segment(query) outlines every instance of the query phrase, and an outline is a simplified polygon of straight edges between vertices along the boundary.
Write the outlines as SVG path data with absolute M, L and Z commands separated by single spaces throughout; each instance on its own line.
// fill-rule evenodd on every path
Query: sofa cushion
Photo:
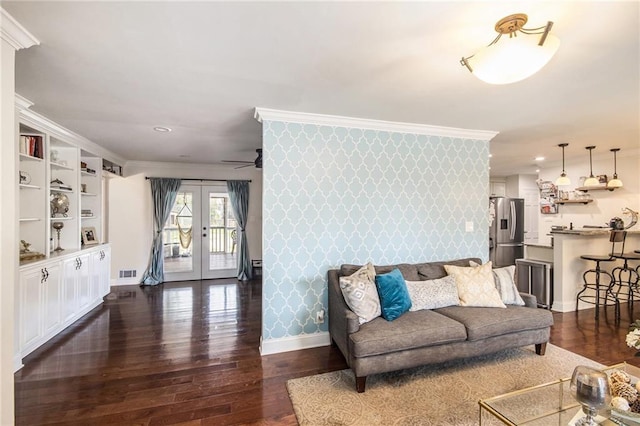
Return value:
M 461 306 L 478 307 L 505 307 L 496 288 L 491 267 L 491 261 L 485 264 L 477 267 L 472 267 L 468 266 L 464 267 L 449 265 L 444 266 L 447 273 L 455 278 Z
M 401 351 L 421 347 L 440 345 L 458 341 L 466 340 L 466 331 L 464 325 L 452 319 L 431 310 L 423 310 L 414 312 L 408 312 L 393 321 L 387 321 L 380 317 L 362 325 L 358 331 L 349 335 L 350 353 L 356 357 L 363 357 Z
M 449 276 L 438 279 L 421 281 L 406 281 L 407 287 L 412 304 L 410 311 L 415 311 L 423 309 L 434 309 L 449 306 L 458 305 L 459 301 L 456 283 L 454 278 Z
M 469 266 L 469 261 L 481 262 L 481 260 L 477 258 L 466 258 L 457 260 L 420 263 L 415 265 L 419 278 L 413 279 L 405 276 L 405 280 L 418 281 L 441 278 L 447 276 L 447 273 L 444 268 L 444 265 L 463 266 Z
M 388 321 L 392 321 L 396 319 L 406 312 L 411 308 L 411 302 L 405 281 L 399 269 L 395 268 L 390 273 L 375 275 L 375 282 L 380 300 L 381 310 L 382 317 Z
M 360 324 L 365 323 L 381 315 L 381 307 L 379 298 L 375 283 L 375 272 L 370 262 L 347 277 L 339 277 L 340 288 L 345 301 L 348 306 L 357 316 Z
M 500 308 L 466 307 L 454 306 L 441 308 L 434 311 L 463 324 L 464 324 L 469 341 L 474 341 L 510 333 L 549 327 L 553 324 L 553 316 L 548 310 L 533 308 L 510 305 L 505 309 Z
M 399 269 L 403 276 L 404 280 L 411 280 L 415 281 L 420 280 L 417 269 L 416 265 L 410 264 L 400 264 L 396 265 L 388 265 L 378 266 L 374 265 L 376 275 L 377 274 L 383 274 L 391 272 L 394 269 Z M 353 274 L 357 270 L 361 267 L 360 265 L 346 264 L 342 264 L 340 270 L 340 275 L 345 276 Z

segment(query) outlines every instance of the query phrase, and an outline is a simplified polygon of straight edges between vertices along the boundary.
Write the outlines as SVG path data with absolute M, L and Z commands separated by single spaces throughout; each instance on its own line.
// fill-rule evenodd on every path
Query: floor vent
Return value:
M 119 278 L 131 278 L 136 277 L 136 270 L 120 270 L 119 273 Z

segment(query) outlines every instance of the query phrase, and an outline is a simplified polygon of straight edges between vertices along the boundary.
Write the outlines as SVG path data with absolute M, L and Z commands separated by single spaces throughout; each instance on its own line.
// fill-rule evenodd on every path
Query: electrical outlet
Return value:
M 321 310 L 316 312 L 316 318 L 315 322 L 316 324 L 320 324 L 324 323 L 324 319 L 325 311 L 323 310 Z

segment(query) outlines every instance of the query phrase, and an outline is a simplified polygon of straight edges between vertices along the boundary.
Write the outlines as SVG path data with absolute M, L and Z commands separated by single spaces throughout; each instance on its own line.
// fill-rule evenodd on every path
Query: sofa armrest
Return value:
M 525 303 L 525 306 L 528 307 L 537 308 L 537 300 L 536 296 L 531 294 L 521 292 L 519 293 Z
M 358 331 L 360 326 L 357 315 L 350 309 L 344 300 L 339 284 L 339 270 L 328 270 L 328 307 L 329 313 L 328 318 L 329 326 L 329 330 L 331 338 L 340 349 L 347 360 L 349 359 L 348 348 L 348 335 Z

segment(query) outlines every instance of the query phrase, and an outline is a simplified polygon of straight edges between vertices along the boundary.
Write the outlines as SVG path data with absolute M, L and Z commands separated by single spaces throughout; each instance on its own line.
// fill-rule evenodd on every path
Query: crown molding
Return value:
M 269 121 L 275 121 L 343 127 L 368 129 L 382 131 L 428 135 L 433 136 L 481 140 L 488 141 L 494 138 L 499 132 L 493 131 L 464 129 L 428 125 L 413 123 L 395 122 L 379 120 L 298 112 L 286 111 L 256 107 L 254 117 L 258 122 Z
M 40 41 L 17 21 L 10 14 L 0 7 L 0 17 L 1 37 L 16 50 L 28 48 L 34 45 L 39 45 Z

